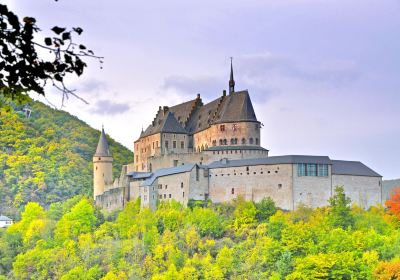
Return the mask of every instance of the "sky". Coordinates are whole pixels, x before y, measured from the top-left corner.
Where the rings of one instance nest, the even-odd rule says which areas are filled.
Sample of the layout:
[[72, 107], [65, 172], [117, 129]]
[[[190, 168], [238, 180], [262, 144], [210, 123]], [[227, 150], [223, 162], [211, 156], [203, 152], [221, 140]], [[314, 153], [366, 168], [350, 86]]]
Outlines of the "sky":
[[[68, 79], [68, 86], [89, 102], [88, 105], [71, 97], [63, 109], [78, 117], [93, 127], [101, 130], [102, 123], [110, 136], [132, 150], [134, 141], [139, 137], [140, 131], [152, 121], [159, 106], [169, 106], [192, 99], [199, 93], [205, 103], [218, 98], [228, 86], [229, 74], [229, 58], [233, 57], [236, 90], [248, 89], [258, 118], [262, 122], [261, 145], [270, 150], [270, 156], [292, 154], [328, 155], [332, 159], [355, 160], [362, 162], [382, 175], [386, 179], [400, 178], [400, 0], [245, 0], [241, 1], [215, 0], [190, 1], [180, 0], [158, 1], [106, 0], [7, 0], [3, 1], [20, 16], [34, 16], [44, 36], [51, 35], [50, 29], [55, 25], [66, 27], [81, 27], [84, 31], [78, 40], [104, 58], [103, 69], [96, 60], [87, 60], [89, 67], [82, 77]], [[53, 104], [61, 105], [60, 93], [48, 87], [46, 98]]]

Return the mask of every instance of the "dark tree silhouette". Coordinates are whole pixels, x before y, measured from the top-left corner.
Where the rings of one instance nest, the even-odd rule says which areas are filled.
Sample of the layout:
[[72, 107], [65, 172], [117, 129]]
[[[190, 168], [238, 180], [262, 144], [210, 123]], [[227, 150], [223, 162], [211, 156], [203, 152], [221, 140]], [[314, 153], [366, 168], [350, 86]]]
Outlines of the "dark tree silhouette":
[[[16, 14], [9, 10], [6, 5], [0, 3], [0, 97], [0, 101], [5, 98], [20, 102], [24, 102], [30, 99], [28, 94], [35, 92], [41, 95], [45, 95], [45, 86], [49, 83], [51, 84], [62, 92], [62, 102], [71, 95], [76, 97], [86, 102], [81, 98], [72, 90], [68, 89], [64, 83], [65, 76], [73, 74], [80, 76], [88, 65], [81, 59], [87, 57], [98, 59], [101, 65], [102, 61], [102, 57], [96, 56], [92, 50], [87, 49], [85, 45], [74, 43], [73, 38], [80, 35], [84, 31], [79, 27], [68, 29], [61, 27], [55, 26], [51, 29], [54, 36], [45, 38], [43, 43], [35, 41], [35, 35], [41, 31], [37, 25], [34, 17], [24, 17], [21, 22]], [[43, 49], [50, 52], [51, 56], [45, 57], [38, 54], [38, 49]]]

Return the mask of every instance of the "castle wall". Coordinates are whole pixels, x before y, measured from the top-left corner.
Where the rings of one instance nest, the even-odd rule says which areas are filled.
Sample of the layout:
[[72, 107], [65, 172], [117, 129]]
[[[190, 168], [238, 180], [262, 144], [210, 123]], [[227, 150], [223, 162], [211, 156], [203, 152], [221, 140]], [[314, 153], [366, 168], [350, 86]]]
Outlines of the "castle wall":
[[161, 133], [157, 133], [152, 135], [147, 136], [135, 141], [134, 146], [134, 161], [135, 171], [147, 171], [148, 167], [148, 157], [155, 156], [159, 155], [161, 150]]
[[[204, 150], [208, 147], [227, 145], [249, 145], [260, 146], [260, 124], [257, 122], [237, 122], [233, 123], [223, 123], [211, 125], [210, 128], [204, 130], [194, 134], [193, 139], [193, 148], [198, 152]], [[244, 139], [244, 142], [241, 141]]]
[[332, 176], [332, 182], [333, 190], [337, 186], [343, 186], [346, 194], [351, 198], [352, 202], [354, 202], [359, 206], [366, 209], [377, 204], [382, 204], [382, 181], [381, 177], [356, 176], [348, 175], [336, 175], [336, 174]]
[[161, 154], [174, 154], [187, 153], [188, 151], [188, 147], [189, 139], [188, 135], [184, 134], [164, 133], [162, 133], [161, 140], [162, 140], [161, 149]]
[[292, 164], [281, 164], [279, 165], [267, 165], [247, 166], [235, 167], [217, 168], [209, 170], [209, 179], [210, 199], [215, 203], [231, 201], [233, 199], [242, 196], [247, 200], [259, 201], [266, 197], [271, 197], [275, 202], [278, 207], [289, 210], [293, 208], [292, 187]]
[[123, 208], [125, 204], [126, 191], [126, 187], [121, 187], [117, 188], [113, 188], [106, 191], [101, 195], [95, 197], [96, 206], [97, 205], [99, 205], [102, 209], [106, 209], [108, 211], [118, 210]]
[[331, 165], [328, 165], [328, 176], [324, 177], [312, 176], [298, 176], [298, 165], [293, 163], [293, 189], [294, 209], [295, 209], [302, 204], [313, 208], [325, 206], [328, 204], [328, 199], [332, 196], [331, 179]]

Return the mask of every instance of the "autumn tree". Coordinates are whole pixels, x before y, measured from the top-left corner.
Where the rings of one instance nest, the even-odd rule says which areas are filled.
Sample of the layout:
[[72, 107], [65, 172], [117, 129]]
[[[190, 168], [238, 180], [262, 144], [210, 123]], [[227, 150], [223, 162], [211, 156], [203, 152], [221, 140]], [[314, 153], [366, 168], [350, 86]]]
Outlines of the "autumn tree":
[[391, 194], [390, 199], [385, 202], [385, 204], [388, 208], [390, 212], [394, 215], [400, 220], [400, 187], [398, 187], [393, 190]]

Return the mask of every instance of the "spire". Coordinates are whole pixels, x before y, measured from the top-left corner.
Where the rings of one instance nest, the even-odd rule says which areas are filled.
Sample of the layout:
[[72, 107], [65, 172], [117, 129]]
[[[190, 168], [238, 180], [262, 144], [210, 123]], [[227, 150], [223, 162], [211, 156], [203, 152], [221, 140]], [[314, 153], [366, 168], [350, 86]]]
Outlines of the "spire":
[[231, 56], [230, 60], [231, 58], [231, 68], [230, 73], [229, 88], [229, 94], [230, 94], [234, 93], [235, 89], [234, 90], [235, 84], [235, 83], [233, 75], [233, 67], [232, 62], [233, 58]]
[[99, 140], [96, 151], [97, 152], [93, 155], [96, 156], [106, 156], [111, 157], [111, 153], [109, 152], [109, 148], [108, 144], [104, 130], [104, 126], [102, 126], [102, 130], [100, 135]]

